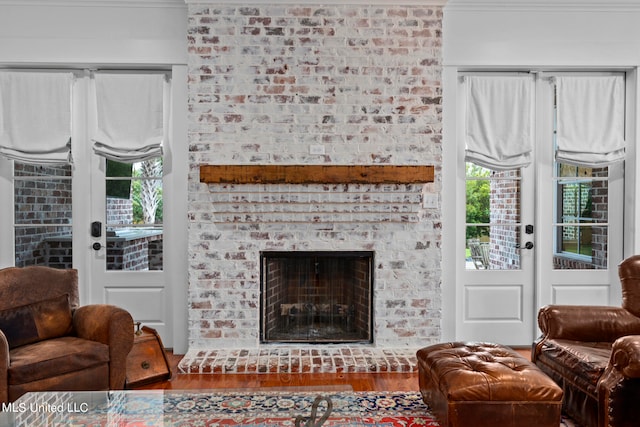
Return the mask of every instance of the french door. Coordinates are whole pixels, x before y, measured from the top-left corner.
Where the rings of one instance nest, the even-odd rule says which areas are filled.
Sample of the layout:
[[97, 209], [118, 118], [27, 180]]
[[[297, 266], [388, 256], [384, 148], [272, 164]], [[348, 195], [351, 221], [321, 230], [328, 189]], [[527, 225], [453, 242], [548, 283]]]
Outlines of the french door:
[[[617, 265], [623, 257], [623, 219], [624, 163], [620, 162], [607, 167], [589, 168], [555, 162], [555, 100], [553, 79], [547, 74], [536, 78], [535, 144], [532, 164], [527, 167], [506, 171], [494, 171], [465, 162], [462, 154], [458, 155], [457, 192], [456, 204], [465, 208], [457, 210], [458, 238], [456, 244], [456, 339], [491, 341], [517, 346], [530, 346], [537, 334], [537, 313], [540, 307], [549, 303], [604, 305], [619, 304], [620, 288], [617, 278]], [[457, 123], [464, 123], [464, 91], [459, 87], [457, 103]], [[464, 141], [459, 133], [457, 141]], [[458, 152], [464, 151], [464, 147], [458, 147]]]
[[[167, 286], [163, 248], [168, 242], [166, 227], [175, 235], [175, 229], [166, 226], [166, 218], [175, 218], [175, 210], [163, 210], [163, 198], [171, 201], [176, 189], [175, 171], [181, 169], [173, 166], [174, 176], [167, 173], [167, 165], [174, 165], [170, 143], [164, 144], [170, 154], [161, 158], [130, 164], [114, 162], [94, 153], [91, 140], [96, 124], [96, 104], [92, 73], [88, 70], [74, 70], [71, 106], [72, 118], [71, 153], [74, 163], [67, 165], [36, 165], [0, 158], [0, 200], [7, 201], [0, 210], [3, 219], [0, 229], [4, 238], [0, 244], [0, 260], [3, 266], [45, 265], [57, 268], [76, 268], [79, 273], [79, 289], [81, 304], [98, 303], [113, 304], [127, 309], [135, 320], [158, 330], [166, 346], [173, 347], [173, 290]], [[165, 141], [170, 140], [169, 132], [175, 129], [184, 130], [182, 126], [168, 126], [173, 102], [177, 102], [168, 80], [164, 87], [165, 109]], [[148, 212], [148, 205], [153, 205], [153, 213]], [[169, 270], [176, 276], [175, 268]]]
[[[172, 346], [170, 298], [166, 295], [171, 291], [165, 284], [164, 265], [164, 226], [163, 203], [164, 159], [160, 157], [131, 164], [107, 159], [92, 152], [89, 156], [91, 205], [89, 262], [91, 274], [92, 294], [95, 300], [122, 307], [132, 314], [134, 321], [156, 329], [162, 337], [164, 345]], [[164, 82], [164, 123], [168, 122], [170, 106], [170, 83]], [[88, 86], [89, 104], [96, 104], [92, 97], [97, 93], [92, 86], [96, 83], [90, 76], [86, 82]], [[89, 114], [87, 118], [89, 129], [96, 129], [96, 114]], [[165, 142], [168, 134], [168, 126], [165, 125]], [[132, 73], [125, 70], [113, 73]]]

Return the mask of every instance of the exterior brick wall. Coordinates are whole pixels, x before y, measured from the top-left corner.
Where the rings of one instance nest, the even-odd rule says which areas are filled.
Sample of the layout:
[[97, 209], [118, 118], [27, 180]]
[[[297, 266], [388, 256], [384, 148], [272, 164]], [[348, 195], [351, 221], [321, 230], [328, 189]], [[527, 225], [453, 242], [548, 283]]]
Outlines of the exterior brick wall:
[[[259, 346], [260, 251], [374, 250], [375, 315], [374, 338], [376, 347], [418, 347], [437, 340], [440, 336], [441, 228], [439, 209], [422, 209], [422, 194], [440, 192], [441, 139], [441, 37], [442, 11], [441, 7], [361, 6], [223, 6], [206, 2], [189, 4], [188, 41], [189, 63], [189, 135], [190, 166], [189, 187], [189, 346], [197, 348], [234, 348]], [[424, 185], [207, 185], [199, 182], [198, 167], [205, 164], [435, 164], [436, 182]]]
[[[578, 259], [576, 257], [559, 254], [554, 255], [553, 259], [554, 269], [602, 269], [608, 267], [608, 226], [590, 226], [584, 228], [585, 237], [583, 243], [587, 244], [591, 244], [592, 248], [590, 261]], [[591, 214], [594, 222], [599, 222], [606, 223], [608, 220], [608, 180], [593, 180], [591, 190]], [[608, 168], [595, 168], [589, 170], [589, 175], [595, 178], [604, 178], [608, 176]], [[570, 235], [565, 234], [565, 238], [571, 239], [576, 237], [574, 234]]]
[[[520, 191], [519, 170], [497, 171], [493, 176], [496, 180], [491, 180], [490, 210], [491, 214], [490, 223], [518, 224], [521, 220]], [[498, 270], [520, 269], [520, 251], [517, 247], [521, 240], [519, 227], [511, 226], [492, 226], [490, 232], [490, 268]]]
[[[608, 222], [609, 200], [608, 196], [609, 192], [608, 185], [608, 181], [596, 181], [593, 182], [592, 191], [592, 214], [595, 221], [604, 222]], [[594, 268], [608, 268], [608, 227], [592, 227], [592, 255]], [[608, 176], [608, 168], [597, 168], [592, 171], [594, 177], [603, 177]]]
[[106, 222], [109, 224], [133, 224], [133, 205], [131, 199], [123, 199], [111, 197], [106, 197], [106, 216], [107, 214]]
[[[15, 223], [21, 226], [16, 227], [16, 266], [43, 265], [59, 268], [74, 268], [71, 231], [72, 197], [71, 179], [57, 179], [52, 177], [69, 177], [72, 169], [68, 166], [43, 167], [16, 162], [16, 176], [43, 176], [43, 179], [24, 180], [18, 179], [15, 183]], [[126, 240], [113, 237], [107, 237], [107, 270], [163, 270], [163, 240], [157, 236]], [[131, 200], [123, 199], [107, 198], [107, 221], [111, 223], [129, 224], [133, 222], [133, 209]], [[58, 226], [45, 224], [66, 224], [70, 226]]]
[[[26, 180], [19, 179], [15, 180], [15, 214], [14, 219], [17, 226], [15, 230], [15, 240], [16, 266], [23, 266], [47, 264], [52, 256], [54, 266], [64, 266], [71, 263], [70, 256], [66, 256], [66, 251], [57, 247], [52, 248], [47, 243], [47, 239], [70, 234], [72, 218], [71, 204], [72, 198], [71, 177], [71, 166], [40, 166], [15, 162], [15, 177], [34, 177]], [[54, 224], [67, 224], [58, 226]]]

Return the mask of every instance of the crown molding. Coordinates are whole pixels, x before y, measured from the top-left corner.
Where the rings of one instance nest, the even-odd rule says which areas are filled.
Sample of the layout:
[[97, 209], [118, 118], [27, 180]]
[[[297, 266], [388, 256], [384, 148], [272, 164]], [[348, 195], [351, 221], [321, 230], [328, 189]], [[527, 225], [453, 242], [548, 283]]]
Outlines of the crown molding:
[[449, 0], [248, 0], [222, 0], [218, 1], [212, 0], [183, 0], [186, 4], [238, 5], [249, 6], [253, 5], [257, 6], [262, 5], [297, 5], [304, 6], [309, 5], [322, 6], [329, 5], [333, 6], [338, 5], [359, 5], [382, 6], [396, 7], [409, 6], [444, 6]]
[[131, 7], [184, 8], [187, 4], [244, 5], [302, 5], [360, 5], [383, 6], [442, 6], [449, 10], [476, 11], [587, 11], [600, 12], [623, 11], [640, 11], [640, 0], [248, 0], [104, 0], [0, 0], [0, 6], [54, 6], [91, 7]]
[[0, 0], [0, 6], [21, 6], [25, 7], [34, 6], [63, 7], [115, 7], [138, 8], [142, 7], [157, 8], [186, 8], [185, 0]]
[[477, 11], [545, 11], [552, 12], [556, 11], [591, 12], [640, 11], [640, 0], [448, 0], [446, 6], [446, 10]]

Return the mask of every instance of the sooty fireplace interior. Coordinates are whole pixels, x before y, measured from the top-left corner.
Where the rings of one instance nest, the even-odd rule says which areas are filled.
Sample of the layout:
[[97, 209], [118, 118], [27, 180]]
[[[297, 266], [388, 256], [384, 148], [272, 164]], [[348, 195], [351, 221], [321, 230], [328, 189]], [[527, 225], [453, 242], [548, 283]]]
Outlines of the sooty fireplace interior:
[[261, 342], [303, 342], [307, 343], [350, 342], [373, 342], [373, 306], [373, 252], [362, 251], [350, 252], [261, 252]]

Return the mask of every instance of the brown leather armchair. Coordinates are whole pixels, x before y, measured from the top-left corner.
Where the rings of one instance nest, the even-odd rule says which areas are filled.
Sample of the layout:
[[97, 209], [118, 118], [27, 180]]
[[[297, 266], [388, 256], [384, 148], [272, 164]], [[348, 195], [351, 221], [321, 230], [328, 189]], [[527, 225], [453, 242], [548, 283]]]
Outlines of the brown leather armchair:
[[77, 270], [71, 269], [63, 270], [40, 266], [23, 267], [11, 267], [0, 270], [0, 402], [14, 401], [26, 392], [62, 390], [99, 390], [120, 389], [124, 387], [126, 375], [126, 358], [133, 345], [133, 320], [128, 312], [112, 305], [100, 304], [79, 306]]
[[532, 361], [561, 386], [564, 392], [563, 409], [583, 427], [618, 427], [637, 426], [640, 420], [640, 256], [635, 255], [619, 263], [619, 275], [622, 287], [622, 307], [550, 305], [539, 310], [538, 323], [543, 335], [532, 345]]

